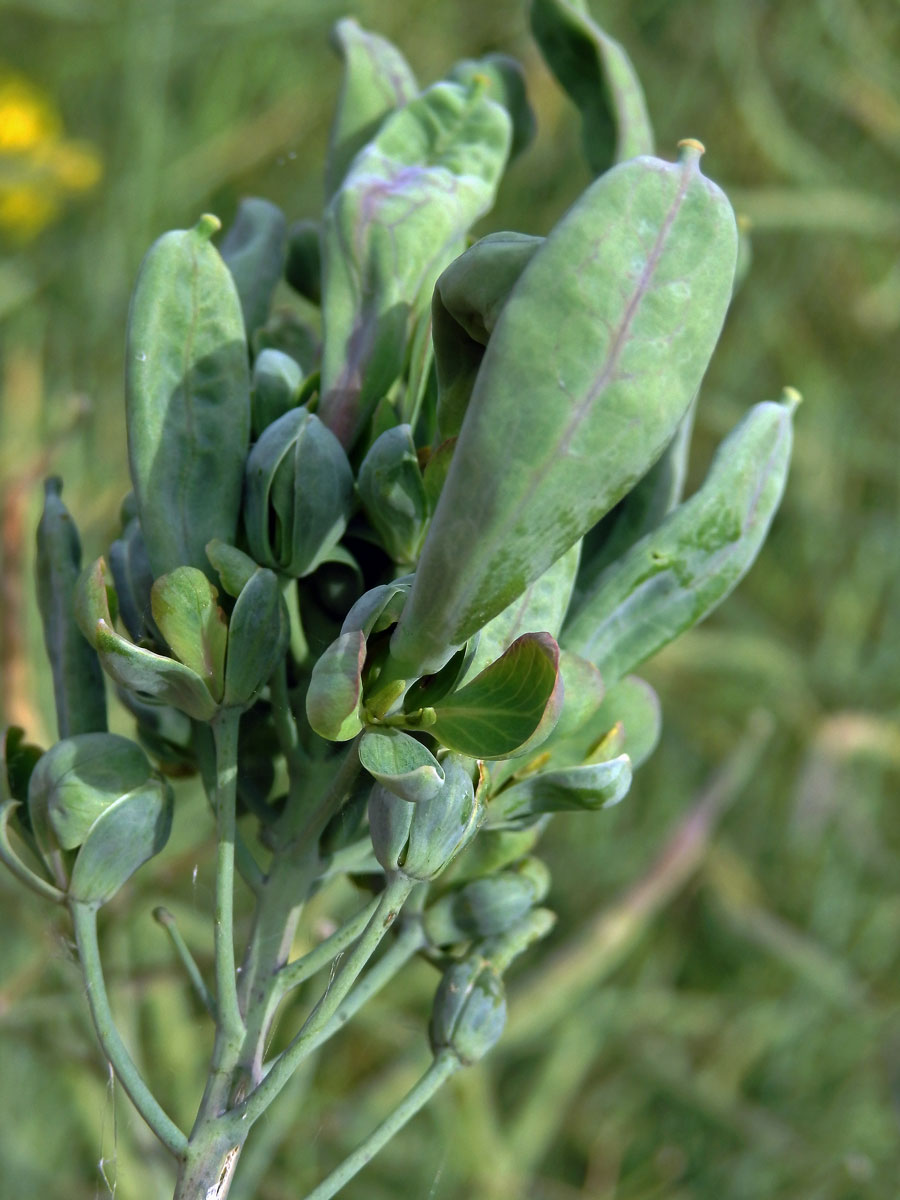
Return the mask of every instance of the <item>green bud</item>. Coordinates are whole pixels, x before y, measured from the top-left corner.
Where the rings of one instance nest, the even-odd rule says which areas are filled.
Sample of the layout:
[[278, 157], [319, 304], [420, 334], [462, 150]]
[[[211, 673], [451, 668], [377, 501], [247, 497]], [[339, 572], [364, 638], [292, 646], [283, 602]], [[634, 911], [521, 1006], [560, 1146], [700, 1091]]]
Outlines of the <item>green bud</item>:
[[259, 568], [240, 592], [229, 622], [223, 705], [228, 706], [244, 706], [253, 702], [286, 651], [289, 637], [289, 618], [277, 577], [272, 571]]
[[475, 835], [483, 814], [465, 760], [460, 756], [448, 755], [441, 763], [445, 778], [442, 786], [433, 798], [414, 803], [401, 799], [380, 785], [373, 788], [369, 802], [369, 819], [373, 848], [380, 864], [388, 872], [399, 872], [411, 879], [426, 881], [435, 878]]
[[289, 411], [265, 429], [247, 459], [244, 519], [251, 554], [260, 564], [290, 576], [301, 577], [311, 574], [341, 538], [354, 505], [353, 474], [339, 440], [312, 414], [302, 407]]
[[303, 370], [299, 363], [289, 355], [277, 349], [263, 349], [254, 363], [251, 381], [251, 425], [253, 438], [259, 438], [264, 430], [287, 412], [296, 406], [303, 381]]
[[414, 563], [427, 530], [429, 507], [411, 428], [407, 425], [397, 425], [380, 435], [366, 454], [359, 471], [358, 488], [364, 510], [388, 554], [398, 563]]
[[539, 859], [530, 856], [514, 868], [480, 879], [476, 879], [445, 895], [427, 909], [424, 919], [424, 929], [429, 941], [435, 946], [445, 946], [473, 939], [495, 936], [508, 929], [534, 905], [544, 899], [549, 889], [550, 877], [546, 865]]
[[477, 954], [449, 967], [439, 984], [435, 997], [430, 1027], [430, 1041], [435, 1054], [450, 1048], [465, 1067], [480, 1060], [498, 1041], [505, 1025], [506, 1013], [505, 989], [500, 974], [492, 963]]

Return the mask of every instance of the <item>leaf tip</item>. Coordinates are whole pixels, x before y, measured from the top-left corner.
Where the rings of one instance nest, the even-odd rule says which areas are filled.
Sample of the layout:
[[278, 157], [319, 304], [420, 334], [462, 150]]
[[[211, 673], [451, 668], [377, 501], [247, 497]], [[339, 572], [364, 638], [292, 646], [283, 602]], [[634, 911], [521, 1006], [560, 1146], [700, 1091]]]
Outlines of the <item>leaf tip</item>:
[[222, 222], [218, 217], [209, 213], [205, 213], [200, 218], [193, 229], [203, 240], [208, 240], [222, 228]]
[[802, 394], [797, 389], [792, 386], [787, 385], [782, 390], [781, 402], [792, 414], [803, 401]]
[[697, 165], [701, 157], [705, 152], [705, 145], [697, 139], [693, 138], [686, 138], [680, 140], [677, 144], [679, 152], [679, 160], [683, 165], [691, 167]]

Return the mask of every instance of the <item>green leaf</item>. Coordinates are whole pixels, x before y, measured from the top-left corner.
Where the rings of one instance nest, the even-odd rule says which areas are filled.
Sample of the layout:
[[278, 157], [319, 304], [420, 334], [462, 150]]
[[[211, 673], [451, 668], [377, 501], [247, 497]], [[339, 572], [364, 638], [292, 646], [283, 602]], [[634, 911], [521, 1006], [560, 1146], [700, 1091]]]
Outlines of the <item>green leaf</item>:
[[218, 539], [213, 539], [206, 547], [207, 556], [218, 576], [225, 592], [232, 597], [237, 597], [259, 568], [255, 560], [236, 547], [225, 543]]
[[361, 464], [357, 485], [362, 505], [371, 524], [378, 534], [387, 553], [398, 563], [414, 563], [427, 528], [429, 507], [410, 425], [397, 425], [383, 433], [372, 445]]
[[214, 700], [219, 702], [223, 696], [228, 629], [224, 614], [217, 602], [218, 593], [202, 571], [193, 567], [180, 567], [154, 581], [151, 593], [152, 612], [158, 628], [176, 657], [204, 680]]
[[512, 124], [512, 136], [510, 148], [510, 160], [515, 159], [533, 140], [536, 130], [536, 119], [527, 97], [524, 71], [520, 64], [512, 57], [499, 53], [492, 53], [479, 60], [465, 59], [455, 64], [447, 76], [450, 80], [468, 86], [481, 82], [490, 98], [505, 108], [510, 116]]
[[519, 637], [498, 660], [490, 665], [468, 684], [433, 707], [435, 719], [428, 731], [450, 749], [480, 759], [498, 758], [525, 753], [545, 739], [553, 729], [562, 705], [562, 690], [558, 669], [558, 648], [553, 638], [547, 633], [529, 633]]
[[593, 173], [598, 176], [614, 164], [654, 152], [654, 138], [640, 81], [623, 47], [599, 28], [591, 19], [584, 0], [532, 0], [531, 13], [532, 31], [549, 66], [580, 111], [583, 123], [582, 136], [586, 158]]
[[221, 254], [233, 277], [240, 300], [247, 337], [266, 322], [276, 286], [281, 278], [285, 263], [287, 244], [286, 218], [277, 206], [262, 198], [248, 197], [241, 200], [233, 223], [222, 241]]
[[[580, 558], [580, 543], [576, 542], [545, 572], [530, 584], [521, 595], [488, 623], [479, 633], [477, 648], [464, 679], [470, 679], [503, 654], [516, 638], [527, 632], [544, 631], [554, 637], [558, 635], [567, 609]], [[566, 691], [566, 707], [570, 701]]]
[[140, 520], [154, 577], [186, 564], [210, 572], [204, 546], [215, 536], [227, 542], [235, 541], [250, 428], [248, 353], [240, 302], [230, 271], [209, 239], [220, 226], [216, 217], [204, 216], [192, 230], [168, 232], [149, 249], [140, 269], [129, 313], [126, 354], [126, 412], [130, 466]]
[[298, 399], [303, 380], [302, 367], [289, 355], [277, 349], [263, 349], [257, 357], [253, 367], [251, 390], [251, 423], [253, 436], [258, 439], [266, 428], [298, 404]]
[[269, 679], [287, 649], [290, 631], [288, 614], [277, 576], [270, 570], [259, 568], [240, 591], [228, 627], [227, 654], [224, 681], [224, 704], [228, 706], [245, 706], [252, 702]]
[[418, 87], [415, 77], [403, 56], [388, 40], [366, 31], [352, 18], [345, 18], [337, 22], [332, 35], [332, 43], [344, 61], [344, 77], [330, 138], [325, 177], [326, 196], [331, 197], [341, 184], [355, 156], [375, 135], [386, 117], [418, 94]]
[[438, 441], [453, 437], [459, 433], [490, 335], [510, 292], [544, 239], [514, 232], [489, 234], [476, 242], [448, 266], [437, 280], [432, 303], [433, 335], [438, 391], [437, 409]]
[[361, 673], [366, 653], [366, 641], [363, 633], [357, 630], [342, 633], [320, 657], [313, 668], [306, 700], [307, 715], [311, 728], [322, 737], [332, 741], [343, 741], [352, 739], [364, 726], [359, 713], [362, 693]]
[[152, 697], [163, 703], [172, 705], [199, 721], [208, 721], [215, 715], [217, 705], [204, 681], [196, 672], [179, 662], [133, 645], [113, 630], [102, 618], [97, 623], [95, 631], [96, 646], [103, 668], [116, 683], [142, 697]]
[[54, 841], [66, 851], [80, 846], [97, 817], [121, 796], [145, 783], [151, 775], [150, 763], [141, 748], [129, 739], [109, 733], [89, 733], [63, 739], [48, 750], [37, 763], [31, 777], [28, 797], [29, 813], [40, 847], [46, 852], [52, 849]]
[[438, 83], [386, 119], [373, 140], [359, 152], [325, 212], [323, 231], [323, 347], [321, 418], [348, 449], [354, 444], [373, 410], [403, 370], [410, 333], [429, 304], [436, 278], [461, 248], [468, 227], [491, 206], [508, 150], [510, 133], [509, 116], [477, 87], [467, 90], [456, 84]]
[[43, 512], [37, 529], [36, 572], [37, 596], [46, 651], [51, 667], [58, 732], [60, 737], [105, 730], [107, 726], [105, 689], [102, 671], [95, 650], [84, 638], [77, 624], [73, 606], [75, 590], [81, 569], [81, 547], [77, 529], [61, 497], [62, 483], [57, 477], [46, 480]]
[[603, 745], [613, 745], [616, 751], [624, 750], [632, 761], [632, 769], [637, 770], [653, 752], [659, 741], [661, 730], [661, 706], [658, 696], [649, 683], [633, 674], [620, 679], [608, 692], [602, 704], [586, 729], [580, 732], [585, 757], [604, 753]]
[[359, 756], [362, 766], [383, 786], [403, 800], [413, 802], [431, 799], [439, 793], [444, 781], [444, 771], [438, 762], [423, 744], [399, 729], [387, 728], [370, 728], [364, 733], [359, 746]]
[[706, 617], [735, 587], [754, 562], [783, 493], [791, 454], [793, 403], [758, 403], [720, 445], [700, 490], [630, 549], [621, 560], [610, 565], [567, 620], [562, 637], [564, 645], [595, 663], [609, 684], [618, 680], [681, 633]]
[[584, 810], [592, 811], [618, 804], [630, 788], [632, 774], [631, 761], [626, 753], [609, 761], [538, 772], [506, 788], [490, 801], [488, 808], [488, 821], [493, 824], [524, 819], [543, 813]]
[[570, 651], [561, 651], [559, 667], [564, 687], [565, 700], [560, 718], [552, 736], [554, 740], [570, 736], [581, 728], [597, 711], [604, 697], [605, 688], [602, 676], [593, 664]]
[[88, 905], [102, 905], [112, 898], [141, 865], [163, 849], [170, 835], [173, 811], [173, 791], [161, 777], [154, 776], [144, 784], [120, 798], [95, 821], [78, 853], [73, 869], [68, 893], [71, 900]]
[[535, 253], [503, 307], [487, 348], [441, 496], [424, 544], [409, 600], [390, 646], [397, 674], [408, 679], [439, 667], [454, 649], [516, 598], [640, 479], [668, 443], [696, 392], [718, 336], [730, 296], [736, 245], [734, 218], [728, 200], [699, 172], [697, 144], [687, 144], [677, 165], [645, 157], [619, 166], [594, 183]]
[[146, 639], [161, 642], [161, 636], [154, 625], [151, 609], [151, 594], [153, 576], [139, 519], [135, 516], [125, 524], [119, 537], [110, 546], [108, 560], [115, 586], [121, 619], [132, 639], [137, 642]]

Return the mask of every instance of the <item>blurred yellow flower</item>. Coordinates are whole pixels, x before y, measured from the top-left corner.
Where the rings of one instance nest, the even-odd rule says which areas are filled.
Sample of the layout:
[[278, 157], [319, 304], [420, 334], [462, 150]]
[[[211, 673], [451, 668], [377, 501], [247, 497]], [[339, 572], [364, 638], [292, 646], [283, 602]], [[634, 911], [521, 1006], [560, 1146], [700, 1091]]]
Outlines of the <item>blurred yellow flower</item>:
[[20, 240], [26, 240], [34, 236], [58, 215], [67, 194], [88, 190], [97, 183], [102, 173], [102, 164], [97, 151], [88, 143], [65, 139], [59, 115], [51, 101], [24, 77], [3, 72], [0, 76], [0, 229]]

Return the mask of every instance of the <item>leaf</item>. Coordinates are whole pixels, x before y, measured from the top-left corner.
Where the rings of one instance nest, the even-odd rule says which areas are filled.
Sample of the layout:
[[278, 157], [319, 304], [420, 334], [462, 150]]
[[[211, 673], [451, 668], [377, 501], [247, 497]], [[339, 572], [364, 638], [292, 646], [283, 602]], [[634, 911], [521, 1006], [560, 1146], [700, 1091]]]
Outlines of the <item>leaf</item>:
[[452, 651], [511, 602], [623, 496], [659, 456], [695, 395], [716, 341], [730, 297], [736, 242], [734, 218], [726, 197], [699, 172], [697, 144], [686, 144], [678, 165], [645, 158], [616, 167], [592, 185], [534, 254], [503, 308], [489, 342], [441, 496], [422, 550], [411, 594], [390, 646], [397, 674], [408, 679], [439, 667]]
[[345, 63], [343, 82], [330, 138], [325, 177], [326, 196], [331, 197], [341, 184], [355, 156], [374, 136], [386, 117], [417, 95], [418, 87], [415, 77], [403, 56], [388, 40], [366, 31], [352, 18], [344, 18], [335, 25], [331, 41]]
[[242, 588], [229, 621], [223, 704], [230, 706], [246, 706], [252, 702], [269, 679], [287, 649], [289, 637], [289, 617], [278, 579], [272, 571], [260, 567]]
[[105, 689], [102, 671], [95, 650], [83, 636], [75, 618], [73, 604], [76, 586], [81, 569], [81, 545], [77, 529], [61, 497], [63, 483], [57, 478], [46, 479], [43, 512], [38, 526], [35, 569], [38, 601], [45, 647], [51, 668], [58, 733], [61, 739], [76, 734], [107, 730]]
[[635, 544], [619, 561], [610, 565], [564, 624], [563, 644], [595, 663], [609, 684], [618, 680], [682, 632], [704, 619], [733, 589], [754, 562], [784, 491], [790, 458], [792, 438], [792, 404], [766, 403], [755, 405], [718, 448], [705, 482], [694, 496], [670, 514], [662, 524]]
[[207, 557], [214, 568], [226, 593], [234, 598], [238, 597], [243, 589], [259, 568], [255, 560], [236, 547], [225, 543], [218, 539], [213, 539], [206, 547]]
[[585, 744], [584, 756], [589, 757], [602, 751], [599, 741], [609, 742], [611, 732], [618, 726], [622, 731], [615, 745], [627, 753], [632, 762], [632, 769], [636, 770], [649, 758], [659, 741], [661, 730], [661, 706], [658, 696], [650, 684], [635, 675], [628, 675], [621, 679], [608, 692], [602, 704], [586, 729], [579, 734]]
[[582, 135], [586, 158], [593, 173], [598, 176], [614, 164], [654, 152], [654, 139], [641, 84], [625, 50], [592, 21], [584, 0], [532, 0], [531, 13], [532, 31], [550, 68], [580, 110], [583, 124]]
[[347, 449], [355, 443], [376, 404], [381, 400], [403, 369], [410, 332], [429, 304], [435, 280], [460, 249], [469, 226], [490, 207], [509, 148], [510, 117], [478, 87], [467, 90], [456, 84], [438, 83], [388, 117], [372, 141], [359, 152], [325, 212], [323, 228], [323, 346], [321, 418]]
[[164, 848], [171, 830], [174, 797], [171, 787], [161, 777], [155, 776], [146, 783], [120, 798], [95, 821], [79, 851], [73, 869], [68, 893], [71, 900], [88, 905], [102, 905], [113, 897], [141, 865]]
[[567, 737], [578, 731], [597, 711], [603, 699], [605, 688], [602, 676], [593, 664], [570, 651], [561, 651], [559, 667], [564, 686], [565, 700], [560, 718], [552, 735], [553, 739]]
[[514, 232], [489, 234], [476, 242], [445, 269], [436, 282], [432, 303], [433, 335], [438, 391], [437, 409], [438, 441], [458, 436], [491, 332], [512, 289], [544, 239]]
[[248, 351], [240, 302], [232, 276], [209, 237], [220, 227], [217, 218], [205, 215], [192, 230], [168, 232], [150, 248], [140, 268], [129, 312], [126, 354], [126, 414], [130, 466], [139, 516], [154, 577], [187, 564], [210, 573], [204, 546], [214, 537], [233, 543], [237, 529], [250, 427]]
[[387, 553], [398, 563], [414, 563], [427, 527], [429, 508], [410, 425], [397, 425], [379, 436], [366, 455], [360, 467], [357, 484], [362, 505], [371, 524], [378, 534]]
[[140, 523], [138, 517], [134, 517], [125, 524], [119, 537], [110, 546], [108, 560], [110, 569], [115, 585], [121, 618], [131, 638], [136, 642], [146, 639], [161, 642], [162, 638], [155, 626], [151, 610], [151, 591], [154, 580]]
[[299, 393], [303, 382], [303, 372], [301, 366], [289, 355], [279, 350], [269, 348], [261, 351], [254, 362], [251, 386], [251, 421], [253, 438], [258, 439], [266, 428], [298, 404]]
[[507, 821], [513, 821], [551, 812], [587, 810], [592, 811], [612, 806], [620, 802], [630, 788], [632, 774], [631, 761], [626, 753], [604, 762], [539, 772], [507, 787], [491, 800], [488, 807], [488, 821], [493, 825]]
[[501, 53], [491, 53], [479, 60], [465, 59], [456, 63], [448, 74], [450, 80], [468, 86], [481, 82], [486, 88], [487, 95], [506, 109], [510, 116], [512, 124], [512, 136], [510, 148], [510, 161], [514, 159], [533, 141], [536, 130], [536, 118], [528, 101], [523, 67], [513, 58]]
[[286, 280], [294, 290], [317, 306], [321, 304], [321, 256], [320, 227], [317, 222], [305, 219], [293, 223], [288, 229], [288, 245], [285, 272]]
[[[529, 585], [521, 595], [488, 623], [480, 632], [477, 648], [464, 679], [469, 680], [502, 654], [523, 633], [543, 630], [556, 637], [562, 625], [567, 608], [580, 557], [580, 543], [576, 542], [543, 574]], [[566, 706], [570, 702], [567, 693]]]
[[332, 741], [346, 741], [354, 737], [363, 727], [359, 712], [362, 690], [361, 675], [366, 653], [365, 634], [357, 630], [341, 634], [325, 651], [314, 665], [306, 698], [307, 717], [313, 730], [322, 737]]
[[434, 706], [435, 719], [428, 731], [450, 749], [480, 759], [500, 758], [524, 753], [536, 746], [548, 736], [558, 718], [562, 703], [562, 689], [558, 672], [558, 648], [553, 638], [547, 633], [528, 633], [518, 638], [497, 661], [490, 665], [468, 684]]
[[224, 615], [217, 602], [218, 593], [201, 570], [191, 567], [180, 567], [154, 581], [151, 593], [151, 603], [154, 620], [175, 656], [204, 680], [214, 700], [221, 701], [223, 693], [228, 630]]
[[383, 786], [402, 800], [413, 802], [432, 799], [440, 791], [444, 781], [444, 771], [438, 762], [423, 744], [399, 729], [387, 728], [369, 728], [363, 735], [358, 749], [361, 765]]
[[275, 289], [283, 273], [287, 246], [287, 229], [285, 216], [277, 206], [262, 198], [246, 197], [240, 201], [235, 219], [222, 241], [221, 254], [233, 277], [240, 300], [247, 337], [266, 322]]

